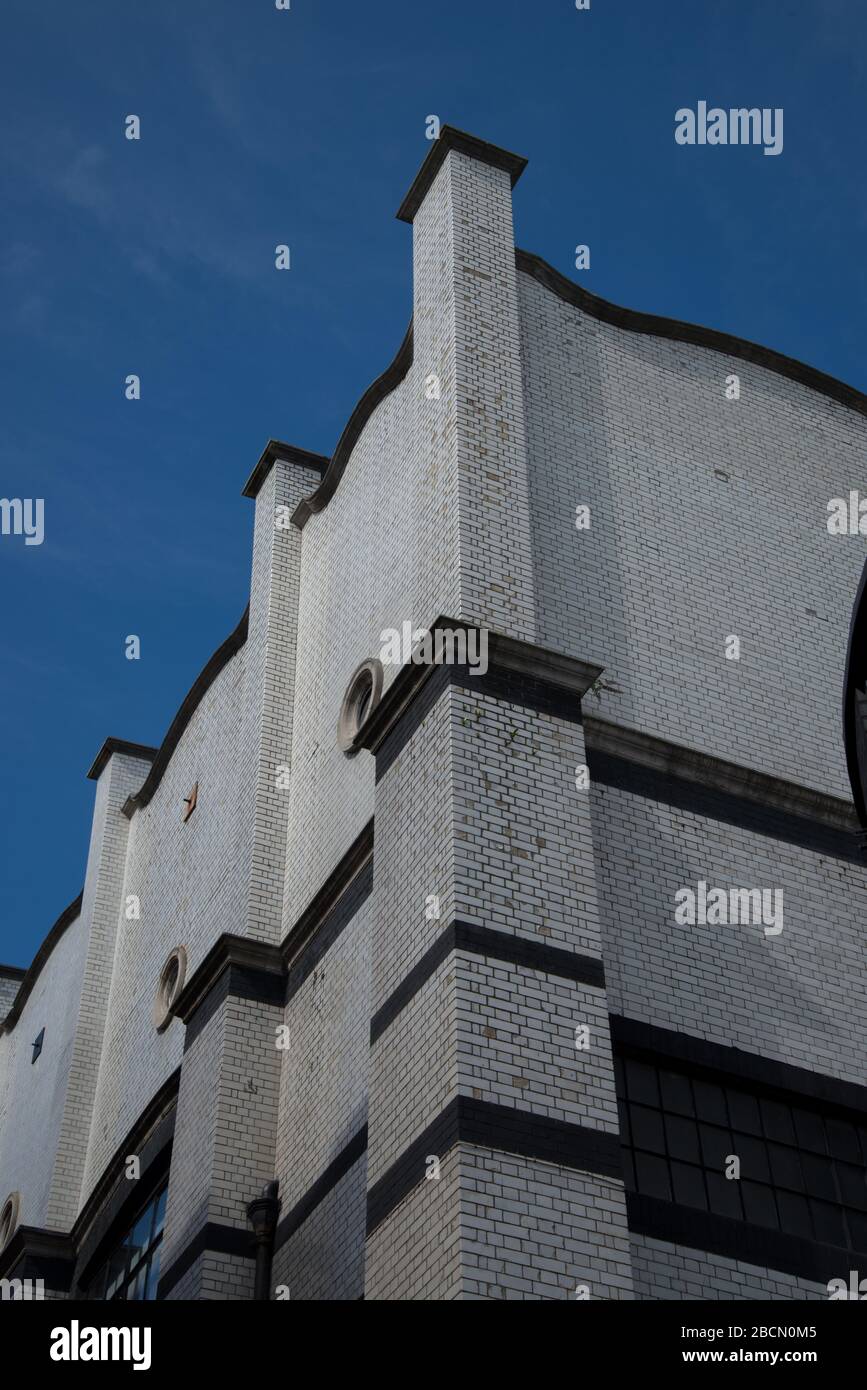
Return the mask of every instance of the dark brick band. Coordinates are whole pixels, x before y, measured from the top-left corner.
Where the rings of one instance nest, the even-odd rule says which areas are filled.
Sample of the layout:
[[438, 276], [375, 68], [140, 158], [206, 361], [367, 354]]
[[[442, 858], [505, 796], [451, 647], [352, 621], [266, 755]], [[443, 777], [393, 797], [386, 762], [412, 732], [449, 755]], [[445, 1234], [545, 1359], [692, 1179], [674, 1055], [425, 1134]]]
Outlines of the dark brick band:
[[715, 1043], [687, 1034], [613, 1014], [609, 1018], [612, 1040], [617, 1054], [657, 1062], [666, 1059], [685, 1065], [709, 1080], [746, 1084], [771, 1098], [790, 1103], [811, 1103], [840, 1110], [856, 1123], [863, 1124], [867, 1109], [867, 1087], [739, 1049]]
[[351, 922], [372, 891], [373, 871], [372, 859], [369, 859], [334, 905], [319, 922], [306, 944], [298, 953], [289, 970], [286, 983], [285, 996], [287, 1002], [296, 994], [327, 952]]
[[615, 1179], [622, 1179], [619, 1136], [523, 1110], [457, 1096], [436, 1118], [417, 1139], [412, 1142], [368, 1192], [367, 1233], [374, 1231], [413, 1189], [425, 1180], [425, 1159], [434, 1153], [441, 1159], [459, 1142]]
[[686, 779], [606, 752], [594, 751], [592, 743], [588, 738], [589, 765], [593, 782], [627, 791], [631, 794], [742, 828], [754, 833], [800, 846], [814, 852], [853, 862], [863, 863], [855, 836], [851, 831], [826, 824], [817, 818], [792, 813], [777, 806], [700, 782]]
[[647, 1196], [627, 1192], [627, 1213], [630, 1232], [699, 1252], [706, 1252], [822, 1284], [833, 1278], [847, 1279], [850, 1268], [867, 1268], [867, 1254], [832, 1246]]
[[304, 1223], [328, 1195], [366, 1152], [368, 1140], [367, 1125], [364, 1125], [352, 1138], [293, 1207], [280, 1221], [277, 1227], [274, 1245], [275, 1254]]
[[252, 1230], [227, 1226], [220, 1223], [209, 1222], [203, 1226], [162, 1275], [159, 1282], [157, 1298], [163, 1300], [199, 1258], [206, 1253], [230, 1255], [255, 1261], [254, 1235]]
[[281, 973], [232, 963], [223, 970], [192, 1013], [187, 1016], [184, 1051], [189, 1049], [223, 1003], [230, 998], [254, 1001], [267, 1006], [282, 1006], [285, 995], [285, 978]]
[[448, 926], [372, 1018], [370, 1029], [371, 1046], [379, 1038], [430, 978], [444, 959], [454, 950], [462, 950], [481, 957], [512, 964], [603, 989], [605, 982], [602, 960], [550, 946], [503, 931], [481, 927], [458, 920]]

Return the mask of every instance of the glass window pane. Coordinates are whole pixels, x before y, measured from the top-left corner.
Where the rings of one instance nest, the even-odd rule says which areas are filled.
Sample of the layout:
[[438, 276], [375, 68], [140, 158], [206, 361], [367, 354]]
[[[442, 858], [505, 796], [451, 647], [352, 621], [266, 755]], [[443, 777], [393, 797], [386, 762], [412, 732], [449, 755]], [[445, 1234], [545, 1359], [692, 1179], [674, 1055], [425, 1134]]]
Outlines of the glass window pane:
[[629, 1106], [623, 1101], [619, 1099], [618, 1104], [619, 1123], [621, 1139], [624, 1143], [631, 1144], [631, 1132], [629, 1120]]
[[698, 1128], [694, 1121], [678, 1116], [666, 1115], [665, 1126], [669, 1153], [672, 1157], [683, 1161], [697, 1164], [701, 1164], [701, 1155], [698, 1138]]
[[671, 1200], [671, 1190], [668, 1172], [668, 1166], [665, 1160], [651, 1155], [636, 1153], [635, 1158], [637, 1185], [637, 1189], [640, 1193], [667, 1200]]
[[634, 1147], [645, 1149], [659, 1153], [665, 1153], [665, 1145], [662, 1118], [658, 1112], [639, 1105], [633, 1105], [631, 1109], [631, 1128]]
[[688, 1206], [706, 1210], [708, 1206], [702, 1170], [673, 1160], [670, 1166], [674, 1201]]
[[767, 1147], [765, 1143], [751, 1136], [736, 1134], [733, 1137], [733, 1151], [741, 1160], [741, 1178], [770, 1184], [771, 1174], [767, 1156]]
[[717, 1173], [724, 1174], [728, 1159], [735, 1151], [730, 1133], [726, 1130], [705, 1124], [699, 1124], [699, 1130], [703, 1160], [706, 1166]]
[[842, 1212], [839, 1207], [826, 1203], [811, 1200], [810, 1205], [817, 1240], [844, 1247], [846, 1243], [846, 1236]]
[[159, 1277], [161, 1246], [160, 1242], [156, 1247], [151, 1257], [147, 1283], [144, 1294], [144, 1299], [148, 1301], [155, 1301], [157, 1298], [157, 1292]]
[[715, 1214], [738, 1219], [743, 1219], [743, 1210], [740, 1193], [740, 1183], [736, 1180], [729, 1180], [717, 1173], [707, 1172], [705, 1176], [709, 1195], [710, 1208]]
[[815, 1113], [799, 1109], [794, 1109], [793, 1114], [798, 1144], [802, 1148], [824, 1155], [827, 1151], [824, 1126], [821, 1116]]
[[727, 1088], [727, 1094], [730, 1118], [732, 1129], [756, 1136], [761, 1136], [763, 1132], [758, 1102], [754, 1096]]
[[780, 1143], [794, 1145], [796, 1140], [791, 1112], [788, 1106], [779, 1102], [761, 1098], [761, 1109], [766, 1137]]
[[686, 1076], [662, 1069], [659, 1073], [659, 1081], [663, 1108], [667, 1111], [686, 1116], [694, 1116], [694, 1105], [690, 1081]]
[[126, 1275], [128, 1259], [128, 1249], [125, 1244], [115, 1250], [108, 1262], [108, 1269], [105, 1299], [111, 1299], [122, 1283]]
[[775, 1186], [791, 1189], [797, 1192], [803, 1191], [804, 1187], [797, 1150], [776, 1144], [768, 1144], [768, 1150], [771, 1168], [772, 1179]]
[[778, 1228], [778, 1219], [772, 1189], [768, 1187], [744, 1180], [741, 1185], [741, 1189], [745, 1212], [747, 1221], [767, 1227]]
[[138, 1219], [129, 1237], [129, 1246], [131, 1254], [130, 1269], [134, 1269], [150, 1242], [150, 1234], [153, 1216], [153, 1205], [150, 1203]]
[[827, 1118], [825, 1124], [831, 1154], [835, 1157], [847, 1160], [855, 1163], [860, 1162], [860, 1148], [854, 1126], [844, 1121], [833, 1118]]
[[128, 1288], [127, 1297], [128, 1301], [142, 1301], [147, 1273], [147, 1263], [146, 1261], [141, 1264], [137, 1273]]
[[696, 1108], [696, 1113], [699, 1119], [722, 1125], [728, 1125], [728, 1116], [724, 1093], [721, 1087], [710, 1083], [696, 1080], [693, 1084]]
[[167, 1200], [167, 1187], [164, 1187], [156, 1200], [156, 1207], [153, 1234], [154, 1241], [162, 1231], [164, 1226]]
[[812, 1229], [807, 1201], [801, 1196], [786, 1192], [777, 1192], [776, 1196], [780, 1218], [781, 1230], [789, 1234], [812, 1239]]
[[845, 1213], [849, 1236], [849, 1245], [856, 1250], [862, 1251], [867, 1250], [867, 1214], [850, 1210]]
[[811, 1196], [833, 1200], [837, 1200], [837, 1189], [835, 1181], [833, 1163], [829, 1160], [804, 1152], [801, 1156], [801, 1163], [807, 1193]]
[[630, 1101], [636, 1101], [655, 1106], [659, 1106], [659, 1094], [655, 1069], [647, 1064], [627, 1059], [626, 1066], [627, 1088]]
[[867, 1211], [867, 1172], [861, 1167], [838, 1162], [835, 1166], [842, 1200], [844, 1204], [862, 1211]]

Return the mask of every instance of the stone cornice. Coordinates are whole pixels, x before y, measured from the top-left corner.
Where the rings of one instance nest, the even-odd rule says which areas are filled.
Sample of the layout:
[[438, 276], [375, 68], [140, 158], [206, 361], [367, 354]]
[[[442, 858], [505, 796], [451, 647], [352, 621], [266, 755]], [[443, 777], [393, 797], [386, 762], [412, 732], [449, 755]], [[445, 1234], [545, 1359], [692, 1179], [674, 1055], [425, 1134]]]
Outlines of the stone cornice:
[[152, 762], [157, 755], [158, 750], [152, 746], [144, 745], [113, 737], [107, 737], [87, 773], [87, 778], [93, 780], [98, 779], [111, 757], [115, 754]]
[[596, 319], [631, 332], [674, 340], [713, 350], [727, 356], [745, 360], [804, 385], [867, 417], [867, 395], [829, 375], [772, 349], [721, 331], [620, 306], [599, 298], [567, 278], [537, 255], [515, 248], [516, 269], [530, 276], [558, 297]]
[[392, 362], [378, 378], [369, 386], [356, 405], [343, 431], [320, 484], [313, 493], [299, 504], [292, 516], [293, 524], [301, 530], [311, 515], [322, 510], [333, 496], [364, 426], [378, 405], [389, 395], [406, 375], [413, 361], [413, 324], [411, 319], [405, 336]]
[[441, 127], [439, 138], [430, 142], [430, 149], [396, 215], [399, 220], [411, 223], [446, 156], [452, 150], [478, 161], [503, 170], [509, 174], [513, 188], [527, 165], [527, 159], [498, 146], [489, 143], [449, 125]]
[[279, 947], [250, 938], [224, 933], [219, 937], [184, 987], [172, 1009], [173, 1014], [187, 1024], [210, 992], [226, 972], [234, 967], [250, 972], [279, 977], [285, 975], [285, 962]]
[[588, 750], [609, 754], [671, 776], [695, 783], [797, 816], [845, 831], [855, 831], [858, 827], [854, 809], [847, 801], [723, 759], [584, 713], [583, 723]]
[[[577, 704], [602, 673], [603, 667], [488, 630], [488, 671], [526, 678], [575, 697]], [[356, 740], [357, 746], [376, 753], [419, 696], [434, 673], [442, 668], [434, 662], [416, 663], [410, 661], [404, 665], [366, 721]], [[444, 630], [457, 631], [482, 630], [471, 624], [441, 615], [426, 629], [432, 634]], [[481, 684], [482, 677], [467, 677]]]
[[127, 798], [122, 809], [124, 815], [131, 819], [133, 813], [147, 805], [157, 788], [177, 746], [200, 702], [218, 675], [247, 640], [249, 609], [249, 604], [236, 628], [211, 657], [197, 678], [180, 707], [155, 756], [149, 773], [140, 790]]
[[[46, 1277], [47, 1286], [60, 1291], [67, 1291], [70, 1285], [75, 1261], [75, 1246], [71, 1235], [42, 1228], [19, 1226], [0, 1254], [0, 1277]], [[22, 1272], [14, 1273], [22, 1265], [27, 1267]], [[35, 1272], [31, 1272], [31, 1263]]]
[[243, 496], [255, 498], [274, 464], [278, 460], [323, 473], [329, 465], [330, 460], [327, 456], [305, 450], [274, 439], [269, 439], [259, 459], [242, 491]]
[[83, 891], [63, 910], [47, 934], [39, 948], [29, 968], [25, 971], [14, 1001], [4, 1020], [0, 1024], [0, 1033], [9, 1032], [15, 1027], [36, 981], [57, 943], [67, 929], [80, 915], [83, 896]]

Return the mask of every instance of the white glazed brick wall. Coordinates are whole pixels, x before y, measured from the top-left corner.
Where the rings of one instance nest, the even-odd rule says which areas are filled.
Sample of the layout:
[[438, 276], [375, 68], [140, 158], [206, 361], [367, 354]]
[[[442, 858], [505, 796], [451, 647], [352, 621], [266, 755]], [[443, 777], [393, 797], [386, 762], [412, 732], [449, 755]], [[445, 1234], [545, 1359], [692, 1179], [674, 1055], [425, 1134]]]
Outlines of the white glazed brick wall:
[[140, 786], [150, 764], [140, 759], [116, 754], [108, 762], [97, 783], [96, 800], [81, 915], [87, 945], [77, 1022], [65, 1096], [56, 1098], [63, 1111], [50, 1195], [44, 1225], [68, 1231], [78, 1213], [86, 1161], [91, 1119], [104, 1040], [104, 1034], [123, 881], [129, 823], [120, 810], [128, 796]]
[[369, 1044], [369, 906], [369, 897], [288, 1003], [283, 1018], [289, 1030], [289, 1048], [278, 1052], [281, 1068], [276, 1176], [279, 1180], [283, 1215], [292, 1209], [367, 1120], [367, 1083]]
[[[461, 1093], [480, 1099], [616, 1134], [619, 1129], [605, 991], [546, 973], [458, 952], [455, 958], [461, 963], [456, 977], [456, 1044]], [[576, 1050], [576, 1026], [585, 1024], [589, 1029], [588, 1048]]]
[[510, 175], [452, 151], [444, 165], [451, 184], [452, 260], [455, 283], [455, 345], [460, 497], [460, 546], [461, 608], [454, 616], [530, 641], [535, 637], [534, 580], [531, 547], [527, 452], [521, 373], [520, 341]]
[[[427, 1128], [462, 1088], [456, 1048], [456, 1007], [454, 955], [446, 958], [371, 1047], [370, 1059], [370, 1122], [368, 1146], [368, 1184], [376, 1183], [411, 1143]], [[418, 1182], [424, 1178], [424, 1161], [420, 1160], [417, 1175]]]
[[440, 1178], [421, 1181], [368, 1237], [365, 1270], [365, 1300], [370, 1301], [448, 1301], [461, 1297], [460, 1258], [459, 1145], [441, 1157]]
[[275, 1038], [283, 1011], [252, 1001], [231, 997], [223, 1001], [184, 1054], [168, 1196], [162, 1267], [163, 1275], [206, 1221], [249, 1230], [245, 1207], [274, 1176], [279, 1067]]
[[[864, 538], [828, 535], [826, 503], [858, 487], [864, 478], [867, 420], [820, 394], [758, 366], [702, 348], [629, 332], [597, 322], [521, 273], [519, 287], [540, 643], [605, 665], [604, 679], [623, 691], [602, 698], [605, 717], [808, 786], [849, 796], [839, 718], [849, 620], [864, 559]], [[740, 662], [724, 658], [724, 639], [732, 633], [743, 639]], [[725, 377], [734, 372], [741, 378], [741, 400], [725, 400]], [[575, 507], [590, 504], [591, 530], [575, 530]]]
[[544, 1301], [574, 1298], [578, 1284], [587, 1285], [590, 1299], [631, 1300], [634, 1296], [622, 1185], [595, 1176], [461, 1143], [443, 1157], [440, 1178], [422, 1181], [368, 1238], [366, 1299], [445, 1301], [450, 1299]]
[[[183, 1025], [174, 1023], [160, 1035], [153, 1025], [153, 1006], [159, 973], [170, 951], [183, 944], [188, 952], [188, 976], [194, 972], [220, 933], [238, 931], [243, 921], [245, 878], [242, 817], [244, 768], [237, 756], [244, 716], [246, 647], [242, 648], [219, 674], [195, 712], [150, 802], [127, 822], [131, 828], [111, 986], [111, 994], [91, 1136], [84, 1197], [89, 1193], [105, 1166], [141, 1111], [183, 1058]], [[198, 780], [198, 805], [187, 822], [183, 822], [183, 799]], [[141, 918], [127, 921], [122, 909], [129, 895], [139, 896]]]
[[601, 952], [590, 811], [587, 793], [575, 790], [575, 769], [587, 761], [582, 726], [500, 699], [476, 696], [471, 689], [455, 691], [452, 707], [455, 836], [456, 916], [554, 946], [598, 956]]
[[[20, 1192], [20, 1224], [42, 1226], [45, 1222], [54, 1161], [64, 1110], [64, 1100], [72, 1057], [86, 947], [85, 923], [81, 916], [69, 925], [40, 973], [13, 1031], [0, 1035], [0, 1051], [4, 1059], [0, 1097], [0, 1203], [11, 1190]], [[31, 1062], [33, 1041], [44, 1026], [43, 1051], [34, 1066]]]
[[253, 1298], [255, 1265], [253, 1261], [236, 1256], [206, 1252], [190, 1267], [167, 1295], [168, 1301], [249, 1301]]
[[[852, 900], [867, 888], [867, 868], [595, 783], [592, 795], [600, 899], [605, 925], [608, 992], [612, 1011], [864, 1085], [867, 1068], [867, 985], [863, 973], [863, 927]], [[674, 920], [674, 893], [703, 879], [711, 886], [782, 888], [785, 927], [778, 937], [766, 937], [760, 926], [678, 926]]]
[[[284, 935], [373, 812], [373, 760], [364, 754], [349, 761], [336, 745], [339, 706], [352, 672], [363, 659], [380, 654], [382, 630], [409, 622], [421, 627], [440, 614], [473, 618], [526, 637], [532, 630], [532, 567], [530, 563], [525, 441], [518, 358], [517, 308], [508, 175], [450, 152], [434, 180], [413, 224], [414, 292], [414, 360], [405, 379], [369, 418], [328, 508], [310, 518], [303, 531], [299, 635], [284, 914]], [[427, 400], [424, 384], [432, 372], [440, 378], [441, 399]], [[386, 689], [399, 668], [385, 667]]]
[[19, 989], [20, 980], [0, 974], [0, 1024], [3, 1021], [11, 1008]]
[[[277, 943], [281, 934], [289, 789], [277, 785], [277, 768], [291, 768], [298, 602], [300, 581], [302, 536], [287, 520], [300, 501], [314, 489], [320, 478], [316, 471], [278, 460], [274, 463], [256, 499], [249, 625], [247, 644], [243, 761], [255, 769], [250, 796], [245, 793], [243, 805], [243, 837], [249, 841], [250, 875], [245, 923], [234, 928], [238, 933]], [[286, 509], [277, 527], [277, 508]]]
[[[277, 461], [264, 482], [256, 502], [248, 639], [217, 677], [198, 706], [150, 803], [133, 817], [124, 893], [140, 896], [142, 916], [138, 921], [121, 920], [113, 975], [111, 1004], [91, 1141], [86, 1190], [92, 1188], [117, 1145], [156, 1090], [181, 1061], [184, 1029], [175, 1024], [160, 1036], [153, 1027], [152, 1010], [157, 978], [168, 953], [179, 944], [186, 946], [190, 976], [222, 932], [277, 940], [282, 916], [282, 887], [288, 793], [276, 786], [276, 766], [291, 762], [292, 701], [301, 538], [295, 528], [276, 528], [277, 505], [293, 509], [318, 480], [318, 473]], [[199, 784], [197, 807], [187, 822], [182, 821], [183, 801], [195, 781]]]
[[[377, 786], [374, 874], [374, 1008], [387, 998], [455, 916], [514, 935], [598, 956], [601, 944], [588, 795], [575, 791], [574, 772], [586, 757], [582, 726], [452, 686], [445, 689]], [[457, 1094], [617, 1133], [616, 1102], [605, 993], [549, 975], [458, 951], [446, 958], [372, 1046], [368, 1183], [374, 1183]], [[411, 1195], [382, 1223], [410, 1242], [409, 1263], [388, 1275], [372, 1274], [373, 1289], [413, 1289], [426, 1246], [426, 1227], [412, 1232], [410, 1212], [423, 1222], [427, 1198]], [[440, 921], [424, 919], [425, 898], [444, 881], [454, 885], [441, 904]], [[532, 1297], [551, 1271], [543, 1263], [532, 1273], [534, 1251], [526, 1247], [524, 1276]], [[626, 1217], [622, 1184], [608, 1184], [607, 1197], [625, 1229]], [[591, 1026], [591, 1051], [576, 1052], [575, 1027], [583, 1022]], [[465, 1241], [479, 1255], [481, 1235], [465, 1235], [462, 1225], [458, 1256], [463, 1264]], [[494, 1175], [487, 1179], [494, 1223], [500, 1217]], [[381, 1259], [385, 1246], [375, 1237], [368, 1242], [369, 1259]], [[464, 1222], [464, 1192], [455, 1193]], [[421, 1164], [416, 1186], [427, 1187]], [[502, 1191], [503, 1212], [512, 1199]], [[540, 1165], [524, 1161], [527, 1173]]]
[[528, 1301], [575, 1298], [577, 1286], [586, 1284], [590, 1299], [629, 1300], [634, 1298], [623, 1184], [574, 1170], [462, 1144], [460, 1161], [462, 1298], [470, 1299], [506, 1299]]
[[[636, 1297], [643, 1300], [754, 1301], [774, 1300], [797, 1301], [828, 1300], [827, 1286], [720, 1256], [632, 1234], [630, 1242]], [[841, 1277], [848, 1279], [848, 1271], [841, 1271]]]
[[324, 1198], [294, 1234], [275, 1252], [272, 1267], [272, 1297], [280, 1285], [288, 1289], [290, 1301], [353, 1301], [361, 1298], [364, 1292], [365, 1229], [366, 1221], [366, 1156], [362, 1156]]

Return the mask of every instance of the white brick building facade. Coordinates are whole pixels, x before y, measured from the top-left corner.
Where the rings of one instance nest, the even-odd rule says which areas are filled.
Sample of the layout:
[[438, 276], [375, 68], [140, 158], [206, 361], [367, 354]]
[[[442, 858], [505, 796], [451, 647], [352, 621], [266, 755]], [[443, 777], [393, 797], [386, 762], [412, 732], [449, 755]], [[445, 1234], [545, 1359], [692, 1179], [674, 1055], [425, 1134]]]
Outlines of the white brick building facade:
[[[840, 383], [751, 343], [604, 304], [513, 244], [511, 192], [525, 161], [445, 127], [398, 214], [413, 227], [414, 302], [411, 328], [393, 363], [360, 400], [331, 460], [271, 441], [245, 488], [256, 509], [249, 611], [194, 684], [159, 750], [109, 739], [91, 768], [97, 797], [83, 894], [58, 920], [29, 970], [0, 973], [0, 1202], [10, 1198], [0, 1274], [40, 1274], [55, 1297], [205, 1299], [816, 1299], [867, 1256], [867, 1006], [860, 910], [867, 872], [859, 853], [840, 717], [849, 623], [865, 553], [860, 537], [829, 534], [826, 505], [857, 486], [867, 434], [867, 400]], [[338, 717], [353, 671], [381, 655], [384, 631], [406, 624], [483, 630], [489, 668], [388, 663], [349, 753], [338, 743]], [[782, 893], [783, 928], [676, 922], [675, 894], [699, 884]], [[162, 991], [170, 1022], [158, 1029], [154, 1009], [160, 971], [180, 947], [178, 978]], [[150, 1202], [157, 1214], [119, 1262], [118, 1246]], [[246, 1208], [269, 1187], [258, 1245]]]

